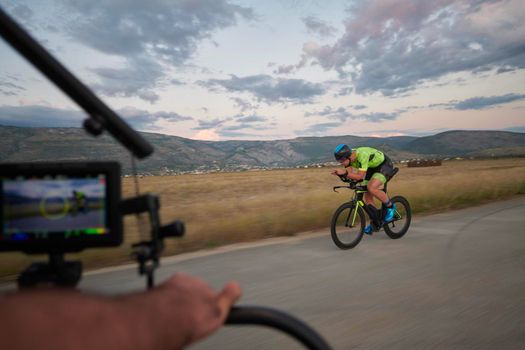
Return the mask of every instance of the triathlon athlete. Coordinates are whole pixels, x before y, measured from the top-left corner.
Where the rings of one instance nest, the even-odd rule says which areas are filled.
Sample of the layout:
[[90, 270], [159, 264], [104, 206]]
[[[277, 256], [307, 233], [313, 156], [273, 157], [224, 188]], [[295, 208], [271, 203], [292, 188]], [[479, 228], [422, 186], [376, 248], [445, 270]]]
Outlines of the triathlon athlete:
[[[371, 219], [371, 223], [364, 229], [364, 233], [369, 234], [378, 230], [383, 225], [393, 220], [395, 209], [395, 204], [391, 202], [385, 191], [383, 191], [384, 186], [393, 174], [394, 169], [392, 161], [382, 152], [372, 147], [359, 147], [352, 150], [345, 144], [341, 144], [336, 147], [334, 153], [335, 159], [345, 168], [344, 170], [338, 169], [331, 173], [345, 179], [350, 179], [356, 181], [367, 181], [366, 183], [368, 192], [364, 193], [365, 209]], [[382, 210], [383, 218], [379, 217], [377, 210], [374, 204], [374, 197], [381, 201], [384, 210]], [[350, 167], [356, 169], [356, 172], [349, 172], [346, 168]]]

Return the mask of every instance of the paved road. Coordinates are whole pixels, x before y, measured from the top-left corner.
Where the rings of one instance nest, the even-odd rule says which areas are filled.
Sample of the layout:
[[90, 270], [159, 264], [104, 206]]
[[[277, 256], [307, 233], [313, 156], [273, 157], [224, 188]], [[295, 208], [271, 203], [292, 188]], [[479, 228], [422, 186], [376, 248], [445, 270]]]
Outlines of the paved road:
[[[398, 240], [390, 240], [383, 232], [365, 237], [354, 250], [342, 251], [334, 246], [327, 231], [294, 238], [271, 240], [262, 244], [224, 248], [212, 253], [187, 255], [165, 260], [158, 274], [160, 281], [175, 271], [184, 271], [204, 278], [217, 288], [230, 278], [240, 281], [244, 291], [241, 304], [272, 306], [289, 312], [306, 321], [320, 332], [335, 349], [525, 349], [525, 196], [512, 200], [451, 212], [416, 218], [406, 236]], [[272, 330], [258, 327], [225, 327], [215, 335], [196, 345], [192, 349], [304, 349], [294, 341]], [[83, 280], [81, 288], [107, 293], [116, 293], [144, 288], [144, 281], [136, 276], [136, 269], [121, 269], [113, 272], [89, 274]]]

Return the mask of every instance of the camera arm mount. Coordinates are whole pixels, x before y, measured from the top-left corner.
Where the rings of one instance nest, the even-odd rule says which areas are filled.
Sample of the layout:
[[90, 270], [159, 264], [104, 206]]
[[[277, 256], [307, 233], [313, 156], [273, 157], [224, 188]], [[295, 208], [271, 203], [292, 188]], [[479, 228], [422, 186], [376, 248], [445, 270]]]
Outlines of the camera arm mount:
[[21, 273], [17, 280], [19, 289], [33, 288], [43, 284], [54, 285], [60, 287], [75, 287], [81, 279], [82, 271], [82, 263], [79, 261], [65, 261], [63, 252], [49, 252], [49, 260], [47, 263], [41, 262], [32, 263], [28, 268]]
[[139, 265], [139, 275], [146, 275], [148, 290], [154, 286], [154, 271], [159, 265], [159, 258], [164, 248], [164, 238], [169, 237], [183, 237], [185, 230], [184, 223], [178, 220], [163, 226], [160, 223], [159, 211], [160, 207], [159, 196], [150, 193], [124, 200], [121, 203], [122, 215], [138, 214], [147, 212], [149, 215], [151, 234], [151, 240], [147, 241], [141, 241], [132, 245], [134, 249], [133, 254]]

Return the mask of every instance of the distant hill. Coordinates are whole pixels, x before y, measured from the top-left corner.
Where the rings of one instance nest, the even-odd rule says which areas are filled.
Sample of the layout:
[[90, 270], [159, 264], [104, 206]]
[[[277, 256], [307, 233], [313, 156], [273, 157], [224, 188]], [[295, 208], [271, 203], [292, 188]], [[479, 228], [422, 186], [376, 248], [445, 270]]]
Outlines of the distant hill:
[[404, 148], [425, 155], [430, 155], [453, 156], [482, 153], [491, 154], [485, 152], [490, 149], [508, 149], [518, 147], [525, 147], [525, 133], [519, 133], [499, 131], [448, 131], [431, 136], [423, 137], [411, 141], [404, 146]]
[[[335, 146], [340, 143], [346, 143], [352, 146], [370, 146], [380, 148], [396, 161], [414, 158], [465, 156], [490, 156], [525, 155], [525, 134], [499, 131], [450, 131], [426, 137], [413, 137], [405, 136], [384, 138], [351, 136], [303, 137], [287, 140], [263, 141], [201, 141], [166, 135], [151, 133], [140, 133], [156, 147], [153, 155], [137, 163], [139, 172], [156, 174], [188, 171], [227, 170], [257, 168], [291, 167], [333, 161], [332, 153]], [[70, 160], [120, 160], [125, 173], [129, 173], [131, 156], [127, 150], [107, 135], [95, 138], [87, 134], [81, 128], [27, 128], [0, 126], [0, 162]]]

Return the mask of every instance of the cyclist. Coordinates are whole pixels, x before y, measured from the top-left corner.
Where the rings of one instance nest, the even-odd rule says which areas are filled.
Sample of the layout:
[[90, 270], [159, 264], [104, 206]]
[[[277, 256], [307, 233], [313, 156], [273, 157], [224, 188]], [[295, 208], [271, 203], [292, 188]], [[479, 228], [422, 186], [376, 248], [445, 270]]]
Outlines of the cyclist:
[[84, 192], [73, 190], [72, 192], [75, 203], [75, 207], [77, 211], [84, 213], [88, 212], [87, 211], [87, 198]]
[[[395, 209], [395, 204], [391, 202], [386, 193], [382, 189], [393, 173], [393, 163], [383, 152], [371, 147], [359, 147], [353, 150], [345, 144], [339, 144], [335, 149], [334, 153], [335, 159], [346, 169], [342, 170], [338, 169], [331, 173], [340, 177], [357, 181], [367, 181], [367, 188], [368, 192], [364, 194], [365, 209], [371, 219], [370, 224], [364, 229], [364, 233], [371, 234], [375, 230], [377, 231], [382, 225], [393, 220]], [[382, 210], [383, 217], [379, 218], [374, 202], [374, 197], [381, 201], [384, 210]], [[345, 168], [355, 168], [358, 172], [350, 172]]]

